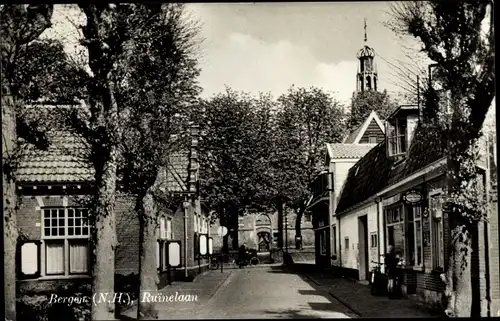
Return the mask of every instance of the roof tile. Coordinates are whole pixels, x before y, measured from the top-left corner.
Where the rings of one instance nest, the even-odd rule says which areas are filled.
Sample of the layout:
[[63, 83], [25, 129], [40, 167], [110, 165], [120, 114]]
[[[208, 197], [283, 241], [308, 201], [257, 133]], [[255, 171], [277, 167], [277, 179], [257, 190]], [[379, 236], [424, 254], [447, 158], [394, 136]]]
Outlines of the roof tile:
[[386, 141], [381, 143], [371, 150], [363, 157], [350, 169], [336, 211], [341, 212], [367, 199], [383, 189], [401, 180], [428, 165], [444, 157], [444, 149], [441, 140], [432, 136], [432, 131], [425, 130], [418, 126], [415, 131], [415, 134], [407, 156], [401, 164], [394, 166], [394, 159], [388, 157], [386, 153]]
[[364, 156], [369, 151], [377, 144], [354, 144], [336, 143], [334, 144], [327, 144], [327, 148], [329, 153], [330, 158], [335, 159], [345, 159], [360, 158]]

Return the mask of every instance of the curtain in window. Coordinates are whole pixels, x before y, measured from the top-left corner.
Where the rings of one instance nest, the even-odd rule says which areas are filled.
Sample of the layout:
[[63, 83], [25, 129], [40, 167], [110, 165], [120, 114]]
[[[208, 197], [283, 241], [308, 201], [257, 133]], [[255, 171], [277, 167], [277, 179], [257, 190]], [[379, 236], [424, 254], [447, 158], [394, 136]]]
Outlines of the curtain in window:
[[64, 274], [64, 245], [63, 241], [59, 242], [47, 242], [46, 247], [46, 274]]
[[88, 264], [89, 260], [88, 253], [88, 242], [70, 242], [69, 259], [70, 273], [84, 273], [88, 272]]

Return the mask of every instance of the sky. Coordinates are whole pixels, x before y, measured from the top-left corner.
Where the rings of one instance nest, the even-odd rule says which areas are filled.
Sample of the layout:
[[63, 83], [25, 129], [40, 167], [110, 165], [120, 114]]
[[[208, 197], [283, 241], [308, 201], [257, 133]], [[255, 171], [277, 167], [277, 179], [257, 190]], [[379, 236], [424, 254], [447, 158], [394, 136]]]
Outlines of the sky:
[[[408, 37], [401, 38], [383, 24], [391, 19], [390, 10], [391, 2], [342, 2], [328, 3], [324, 2], [310, 3], [304, 2], [276, 3], [191, 3], [186, 5], [191, 18], [201, 23], [201, 36], [204, 40], [200, 45], [200, 62], [201, 74], [198, 80], [203, 89], [202, 97], [209, 97], [225, 90], [226, 85], [235, 90], [256, 94], [260, 92], [271, 93], [275, 98], [286, 92], [290, 86], [303, 87], [317, 86], [333, 94], [338, 101], [347, 104], [356, 86], [357, 59], [355, 53], [364, 46], [364, 18], [367, 22], [368, 45], [375, 49], [379, 81], [379, 90], [387, 89], [391, 93], [402, 91], [400, 78], [395, 73], [394, 65], [404, 65], [414, 71], [416, 61], [426, 61], [419, 51], [419, 43]], [[85, 21], [77, 8], [71, 9], [63, 5], [56, 5], [53, 21], [53, 27], [42, 36], [64, 39], [68, 53], [83, 50], [78, 44], [79, 32], [76, 25]], [[425, 62], [419, 66], [427, 66]]]

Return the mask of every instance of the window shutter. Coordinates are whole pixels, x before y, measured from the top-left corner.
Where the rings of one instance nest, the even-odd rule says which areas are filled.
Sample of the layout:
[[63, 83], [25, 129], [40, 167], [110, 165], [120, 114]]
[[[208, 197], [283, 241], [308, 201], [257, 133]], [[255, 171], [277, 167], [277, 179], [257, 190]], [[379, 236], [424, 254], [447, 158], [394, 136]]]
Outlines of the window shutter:
[[172, 239], [172, 221], [169, 217], [166, 222], [167, 224], [166, 229], [166, 233], [167, 239]]
[[166, 229], [165, 218], [160, 218], [160, 238], [162, 239], [166, 239]]
[[17, 265], [16, 263], [18, 278], [21, 279], [27, 279], [36, 278], [40, 277], [41, 269], [41, 260], [40, 249], [41, 241], [25, 241], [23, 242], [18, 242], [16, 257]]

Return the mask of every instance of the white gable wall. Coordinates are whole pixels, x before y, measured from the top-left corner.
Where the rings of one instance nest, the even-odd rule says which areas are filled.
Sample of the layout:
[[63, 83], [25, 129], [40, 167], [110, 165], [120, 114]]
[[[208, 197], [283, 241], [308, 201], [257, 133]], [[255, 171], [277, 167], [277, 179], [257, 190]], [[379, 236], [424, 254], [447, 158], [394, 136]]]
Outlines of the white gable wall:
[[[377, 233], [377, 204], [374, 202], [366, 206], [351, 212], [340, 217], [340, 236], [338, 241], [340, 246], [341, 252], [342, 268], [355, 269], [359, 271], [359, 276], [361, 280], [368, 278], [368, 273], [372, 266], [372, 261], [378, 261], [378, 248], [376, 247], [372, 248], [370, 240], [372, 233]], [[360, 222], [359, 217], [365, 215], [367, 216], [368, 234], [365, 241], [368, 242], [368, 271], [364, 270], [363, 263], [364, 257], [362, 257], [364, 244], [362, 239], [360, 239]], [[349, 237], [349, 248], [345, 248], [345, 238]]]

